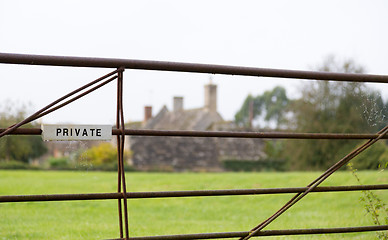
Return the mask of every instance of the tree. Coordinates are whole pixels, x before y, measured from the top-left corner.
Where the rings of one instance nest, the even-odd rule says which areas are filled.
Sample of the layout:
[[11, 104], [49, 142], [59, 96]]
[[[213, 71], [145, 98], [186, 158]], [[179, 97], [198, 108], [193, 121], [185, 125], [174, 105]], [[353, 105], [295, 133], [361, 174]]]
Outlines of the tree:
[[[47, 150], [40, 136], [5, 136], [0, 139], [0, 160], [7, 161], [14, 160], [18, 161], [27, 162], [31, 159], [36, 158], [44, 154]], [[5, 107], [1, 107], [0, 114], [0, 128], [6, 128], [24, 119], [26, 115], [25, 106], [19, 106], [13, 102], [7, 101]], [[23, 126], [29, 128], [36, 127], [34, 123], [30, 123]]]
[[[364, 83], [350, 82], [315, 81], [304, 84], [301, 93], [301, 99], [288, 99], [285, 88], [277, 87], [258, 96], [248, 95], [242, 106], [235, 116], [235, 121], [238, 125], [248, 127], [252, 119], [275, 123], [276, 128], [287, 128], [293, 131], [300, 132], [339, 133], [373, 133], [385, 126], [388, 113], [388, 102], [384, 103], [380, 93], [367, 87]], [[344, 156], [357, 146], [361, 141], [349, 140], [290, 140], [283, 144], [282, 157], [288, 159], [289, 166], [293, 169], [304, 169], [319, 170], [327, 168]], [[315, 70], [348, 73], [363, 73], [365, 69], [352, 60], [338, 61], [334, 56], [329, 56]], [[386, 153], [381, 150], [381, 144], [380, 148], [372, 148], [374, 158], [369, 158], [368, 162], [361, 164], [364, 160], [356, 161], [355, 167], [361, 169], [377, 166], [379, 162], [383, 162], [379, 156]]]
[[388, 161], [388, 147], [384, 141], [379, 141], [367, 149], [355, 158], [352, 161], [352, 167], [356, 169], [373, 169], [384, 168], [386, 164]]
[[[304, 85], [301, 98], [297, 100], [293, 101], [291, 108], [293, 115], [292, 123], [296, 131], [301, 132], [344, 133], [365, 133], [376, 132], [378, 128], [385, 119], [386, 108], [378, 92], [369, 89], [364, 83], [317, 81]], [[288, 142], [288, 149], [292, 149], [293, 154], [289, 155], [290, 165], [297, 169], [326, 169], [353, 149], [361, 141], [347, 140], [296, 140]], [[323, 64], [318, 70], [323, 71], [327, 71], [363, 73], [364, 69], [351, 60], [340, 62], [336, 61], [334, 57], [328, 57]]]
[[273, 89], [269, 91], [266, 91], [261, 95], [254, 97], [252, 95], [248, 95], [239, 111], [235, 115], [235, 121], [238, 125], [246, 127], [251, 127], [251, 120], [256, 120], [261, 119], [267, 123], [271, 122], [271, 121], [275, 123], [276, 127], [279, 127], [285, 122], [284, 119], [289, 102], [289, 100], [286, 94], [286, 90], [282, 87], [278, 86]]

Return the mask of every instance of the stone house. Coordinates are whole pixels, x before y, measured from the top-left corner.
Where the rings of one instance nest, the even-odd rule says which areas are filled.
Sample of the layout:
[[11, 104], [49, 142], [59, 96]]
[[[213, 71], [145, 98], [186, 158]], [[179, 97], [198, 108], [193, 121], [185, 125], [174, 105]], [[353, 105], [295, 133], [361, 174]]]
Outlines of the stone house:
[[[141, 170], [198, 171], [222, 171], [223, 167], [222, 162], [226, 160], [240, 160], [257, 161], [262, 160], [265, 156], [263, 150], [264, 142], [260, 139], [211, 138], [167, 137], [158, 137], [132, 136], [128, 139], [132, 155], [132, 163], [134, 167]], [[167, 130], [226, 131], [237, 131], [236, 126], [231, 122], [226, 122], [217, 111], [217, 86], [213, 84], [209, 84], [204, 86], [205, 94], [205, 103], [202, 108], [192, 109], [184, 109], [184, 101], [183, 97], [174, 97], [173, 102], [173, 110], [169, 111], [165, 105], [155, 116], [152, 116], [152, 107], [149, 106], [145, 107], [145, 115], [143, 123], [138, 127], [142, 129]]]

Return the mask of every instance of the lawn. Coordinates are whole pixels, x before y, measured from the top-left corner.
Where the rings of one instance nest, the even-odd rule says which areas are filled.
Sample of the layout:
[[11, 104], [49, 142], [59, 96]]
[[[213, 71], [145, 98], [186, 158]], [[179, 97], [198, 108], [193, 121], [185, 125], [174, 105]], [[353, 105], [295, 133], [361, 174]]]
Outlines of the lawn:
[[[293, 195], [287, 194], [276, 195], [207, 197], [163, 199], [143, 199], [129, 200], [129, 212], [131, 236], [159, 235], [210, 232], [247, 231], [271, 215]], [[118, 213], [116, 200], [95, 200], [91, 201], [10, 203], [0, 203], [0, 239], [106, 239], [118, 237]], [[184, 190], [225, 189], [291, 187], [304, 187], [321, 173], [314, 172], [271, 173], [267, 172], [249, 173], [136, 173], [131, 172], [126, 174], [128, 191], [161, 191]], [[340, 227], [373, 225], [359, 199], [361, 192], [350, 193], [312, 193], [301, 201], [265, 229], [286, 229]], [[114, 172], [50, 171], [0, 171], [0, 195], [17, 195], [40, 194], [116, 192], [117, 176]], [[342, 171], [331, 176], [323, 185], [327, 186], [354, 185], [358, 184], [350, 172]], [[379, 184], [388, 182], [388, 172], [360, 172], [359, 175], [364, 184]], [[313, 239], [375, 239], [375, 233], [359, 233], [355, 234], [327, 235], [315, 235]], [[311, 239], [311, 236], [288, 236], [286, 237], [270, 237], [265, 239]], [[388, 191], [375, 191], [384, 201], [388, 203]]]

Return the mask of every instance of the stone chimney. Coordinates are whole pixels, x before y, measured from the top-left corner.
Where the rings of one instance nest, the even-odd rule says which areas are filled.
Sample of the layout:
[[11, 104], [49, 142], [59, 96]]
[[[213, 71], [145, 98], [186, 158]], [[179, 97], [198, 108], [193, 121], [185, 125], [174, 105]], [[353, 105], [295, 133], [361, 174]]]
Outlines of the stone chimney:
[[211, 112], [217, 112], [217, 85], [215, 85], [211, 83], [207, 84], [209, 85], [205, 85], [205, 109]]
[[148, 120], [152, 118], [152, 106], [145, 106], [144, 109], [144, 123], [148, 121]]
[[183, 109], [183, 97], [174, 97], [173, 102], [173, 110], [174, 112], [183, 111], [184, 107]]

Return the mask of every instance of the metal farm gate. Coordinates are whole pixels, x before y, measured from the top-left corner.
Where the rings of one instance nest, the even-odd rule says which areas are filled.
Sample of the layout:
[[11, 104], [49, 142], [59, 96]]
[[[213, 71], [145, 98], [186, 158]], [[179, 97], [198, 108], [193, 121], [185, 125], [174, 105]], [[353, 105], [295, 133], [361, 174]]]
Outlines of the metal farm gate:
[[[313, 192], [354, 191], [388, 189], [388, 184], [378, 185], [344, 186], [318, 187], [328, 177], [360, 153], [380, 139], [387, 139], [388, 125], [376, 134], [285, 133], [281, 132], [226, 132], [204, 131], [174, 131], [125, 129], [124, 124], [123, 99], [123, 73], [125, 69], [133, 69], [200, 73], [283, 78], [290, 78], [311, 80], [388, 83], [388, 76], [360, 74], [353, 74], [284, 70], [214, 65], [119, 59], [69, 57], [13, 54], [0, 53], [0, 63], [7, 64], [15, 64], [102, 68], [116, 69], [104, 76], [62, 97], [43, 108], [22, 121], [13, 125], [6, 129], [0, 129], [0, 138], [6, 135], [41, 135], [43, 130], [37, 128], [33, 129], [20, 128], [25, 124], [35, 120], [56, 110], [86, 95], [112, 81], [117, 79], [117, 105], [116, 128], [111, 131], [117, 137], [118, 165], [117, 193], [33, 195], [0, 196], [0, 202], [64, 201], [114, 199], [118, 201], [119, 239], [145, 240], [158, 239], [210, 239], [235, 238], [247, 240], [253, 237], [284, 235], [296, 235], [380, 231], [388, 230], [388, 225], [338, 228], [270, 230], [262, 230], [268, 225], [308, 194]], [[224, 190], [153, 192], [127, 192], [123, 159], [125, 135], [136, 136], [165, 136], [225, 138], [256, 138], [289, 139], [365, 139], [365, 143], [344, 157], [328, 169], [320, 176], [305, 187], [291, 188]], [[129, 199], [146, 198], [168, 198], [236, 195], [277, 194], [281, 193], [296, 193], [289, 201], [275, 213], [267, 219], [248, 231], [239, 232], [201, 233], [194, 234], [136, 237], [129, 237], [128, 214], [127, 208]]]

